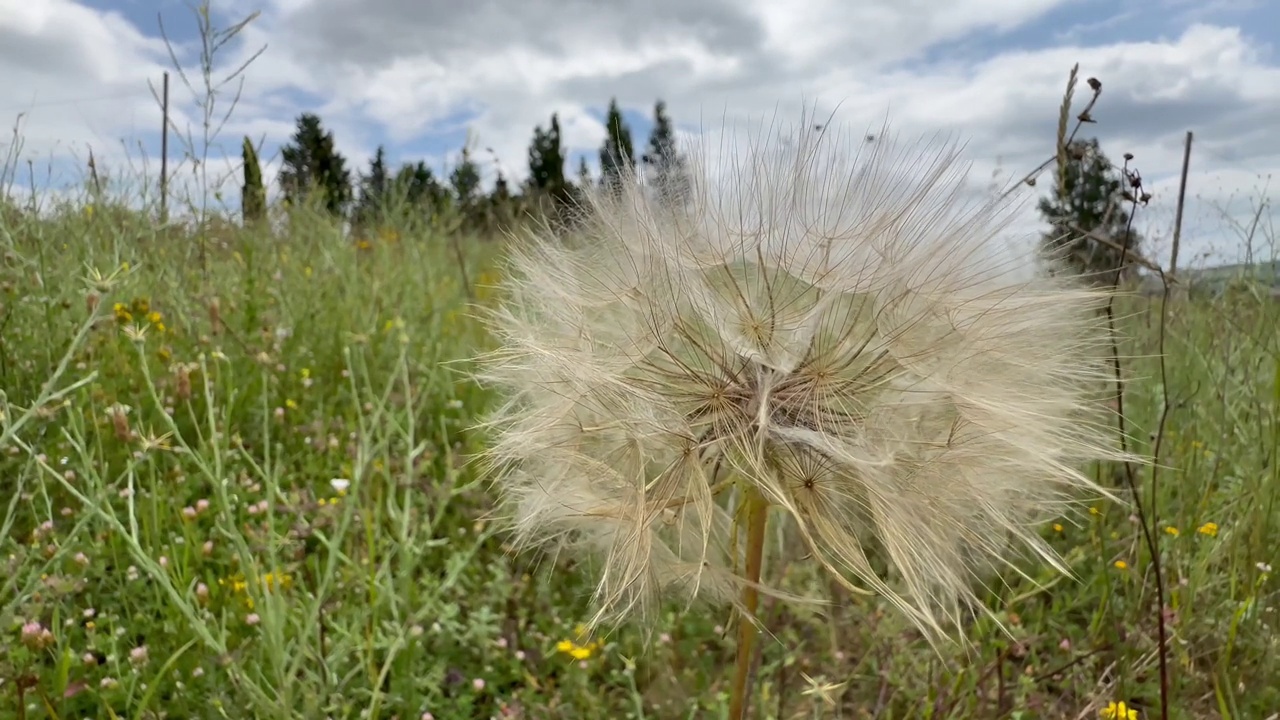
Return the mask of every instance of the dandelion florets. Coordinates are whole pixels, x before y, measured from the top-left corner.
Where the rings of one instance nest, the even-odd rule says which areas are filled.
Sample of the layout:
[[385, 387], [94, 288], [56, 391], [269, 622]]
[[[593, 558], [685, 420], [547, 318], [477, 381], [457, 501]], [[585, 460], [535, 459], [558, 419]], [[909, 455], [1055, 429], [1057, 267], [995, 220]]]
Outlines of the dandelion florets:
[[[955, 145], [931, 144], [903, 149], [881, 134], [874, 144], [849, 144], [851, 135], [806, 124], [784, 140], [755, 141], [745, 154], [714, 163], [706, 153], [693, 157], [690, 190], [678, 203], [635, 182], [591, 192], [572, 232], [532, 231], [514, 244], [503, 302], [491, 318], [500, 347], [484, 359], [482, 375], [504, 398], [488, 423], [494, 436], [485, 458], [510, 512], [518, 545], [547, 545], [600, 558], [597, 620], [650, 609], [666, 589], [733, 603], [744, 582], [735, 503], [749, 490], [795, 525], [809, 555], [851, 589], [883, 594], [926, 631], [974, 600], [973, 582], [989, 565], [1006, 563], [1010, 546], [1056, 561], [1032, 522], [1061, 513], [1079, 489], [1098, 490], [1078, 469], [1084, 462], [1116, 455], [1092, 409], [1107, 380], [1101, 292], [1010, 259], [998, 242], [1011, 208], [1003, 201], [968, 199]], [[889, 575], [874, 569], [876, 555], [888, 560]]]

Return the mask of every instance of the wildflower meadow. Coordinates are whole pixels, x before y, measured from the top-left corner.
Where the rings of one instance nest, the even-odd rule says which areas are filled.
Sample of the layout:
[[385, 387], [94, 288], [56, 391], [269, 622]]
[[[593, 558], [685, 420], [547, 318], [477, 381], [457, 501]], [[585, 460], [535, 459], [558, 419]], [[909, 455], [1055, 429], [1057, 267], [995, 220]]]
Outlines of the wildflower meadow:
[[[485, 422], [506, 397], [477, 378], [477, 359], [501, 347], [485, 319], [509, 298], [509, 251], [519, 235], [465, 235], [390, 209], [376, 232], [355, 237], [318, 208], [297, 207], [283, 225], [159, 223], [153, 208], [88, 190], [33, 213], [14, 203], [0, 209], [0, 718], [345, 718], [358, 719], [728, 718], [742, 621], [730, 607], [691, 605], [680, 594], [647, 603], [644, 621], [594, 625], [601, 568], [589, 556], [518, 550], [482, 459], [494, 441]], [[1280, 302], [1244, 278], [1217, 293], [1142, 293], [1127, 285], [1109, 307], [1117, 333], [1101, 358], [1117, 362], [1125, 381], [1120, 401], [1130, 462], [1106, 457], [1080, 466], [1083, 479], [1109, 493], [1030, 527], [981, 519], [970, 541], [994, 549], [1013, 536], [1053, 551], [1063, 568], [1022, 556], [971, 590], [976, 610], [955, 613], [964, 638], [935, 637], [891, 595], [861, 592], [825, 571], [793, 525], [763, 529], [759, 631], [748, 658], [751, 718], [1160, 718], [1280, 718], [1280, 582], [1272, 571], [1280, 556]], [[986, 458], [971, 482], [999, 474], [1012, 493], [1035, 467]], [[920, 536], [907, 549], [943, 555], [941, 542]], [[927, 521], [918, 508], [887, 517], [904, 526]], [[884, 572], [885, 558], [868, 551], [867, 577]], [[1075, 437], [1065, 429], [1044, 434], [1068, 445]]]

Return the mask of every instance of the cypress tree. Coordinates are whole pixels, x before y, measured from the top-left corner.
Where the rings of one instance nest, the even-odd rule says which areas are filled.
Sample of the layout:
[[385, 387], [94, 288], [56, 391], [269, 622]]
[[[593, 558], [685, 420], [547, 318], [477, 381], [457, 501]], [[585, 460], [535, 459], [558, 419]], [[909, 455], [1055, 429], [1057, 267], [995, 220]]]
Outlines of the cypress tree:
[[243, 141], [242, 151], [243, 177], [241, 203], [243, 222], [246, 226], [264, 220], [266, 215], [266, 196], [259, 157], [250, 139], [247, 135]]
[[666, 105], [661, 99], [655, 104], [653, 129], [650, 134], [647, 150], [643, 158], [645, 165], [653, 170], [652, 184], [659, 196], [667, 202], [680, 203], [684, 202], [691, 188], [691, 183], [685, 158], [679, 152], [673, 124], [666, 110]]
[[606, 119], [606, 139], [600, 151], [600, 160], [603, 183], [605, 187], [616, 191], [622, 181], [635, 171], [635, 156], [631, 132], [624, 119], [616, 98], [611, 100]]

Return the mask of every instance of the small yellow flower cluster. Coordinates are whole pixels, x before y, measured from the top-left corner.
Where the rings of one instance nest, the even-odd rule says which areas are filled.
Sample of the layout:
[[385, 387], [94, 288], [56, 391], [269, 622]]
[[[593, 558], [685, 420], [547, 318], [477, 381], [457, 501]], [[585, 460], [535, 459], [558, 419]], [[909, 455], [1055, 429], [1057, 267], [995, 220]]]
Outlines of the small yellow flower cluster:
[[1129, 707], [1124, 701], [1109, 703], [1107, 707], [1100, 711], [1100, 716], [1106, 720], [1138, 720], [1139, 716], [1137, 710]]
[[1198, 528], [1197, 532], [1208, 537], [1216, 537], [1219, 531], [1219, 526], [1213, 522], [1206, 522]]
[[157, 332], [164, 333], [167, 329], [163, 321], [163, 315], [159, 312], [152, 309], [148, 298], [142, 297], [133, 299], [129, 304], [118, 302], [113, 305], [113, 314], [116, 321], [122, 325], [132, 322], [136, 316], [144, 318]]
[[268, 572], [261, 579], [262, 584], [271, 591], [275, 591], [285, 589], [292, 587], [292, 578], [289, 574]]
[[[248, 593], [249, 584], [242, 575], [237, 575], [227, 579], [219, 579], [219, 585], [225, 587], [229, 586], [233, 594], [242, 594], [245, 606], [250, 610], [254, 609], [254, 600]], [[292, 587], [292, 576], [282, 573], [268, 572], [261, 577], [260, 582], [269, 592], [275, 593]]]
[[[580, 644], [574, 641], [566, 639], [559, 642], [556, 646], [556, 650], [569, 655], [575, 659], [580, 661], [588, 659], [601, 647], [601, 643], [597, 641], [590, 641], [584, 644]], [[575, 628], [575, 633], [579, 640], [583, 639], [588, 632], [584, 626], [580, 625]]]

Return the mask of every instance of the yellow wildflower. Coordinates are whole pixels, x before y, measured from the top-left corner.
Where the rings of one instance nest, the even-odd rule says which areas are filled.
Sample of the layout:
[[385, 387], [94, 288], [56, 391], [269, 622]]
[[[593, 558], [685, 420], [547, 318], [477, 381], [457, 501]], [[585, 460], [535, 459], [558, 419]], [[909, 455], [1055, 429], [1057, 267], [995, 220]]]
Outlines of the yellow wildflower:
[[113, 309], [114, 316], [118, 323], [122, 324], [126, 324], [132, 321], [133, 317], [127, 306], [118, 302], [114, 304]]
[[1177, 537], [1180, 536], [1180, 532], [1177, 527], [1173, 526], [1167, 526], [1164, 530], [1166, 534], [1167, 534], [1173, 537]]
[[571, 654], [575, 659], [582, 660], [589, 658], [593, 651], [593, 647], [578, 647], [571, 651]]
[[1124, 570], [1128, 568], [1127, 562], [1123, 560], [1118, 560], [1114, 562], [1114, 567], [1120, 570]]
[[[256, 606], [253, 598], [249, 593], [249, 582], [241, 575], [237, 575], [227, 579], [219, 579], [218, 584], [225, 587], [229, 585], [233, 594], [244, 594], [243, 602], [245, 607], [252, 611]], [[278, 592], [292, 587], [292, 577], [284, 573], [267, 572], [260, 579], [260, 583], [269, 592]]]
[[602, 645], [597, 641], [582, 642], [588, 633], [587, 627], [579, 623], [575, 628], [574, 632], [579, 642], [566, 639], [557, 643], [556, 647], [557, 651], [567, 654], [579, 661], [589, 659]]
[[1064, 526], [1059, 523], [1054, 523], [1051, 528], [1056, 532], [1060, 533], [1064, 531]]
[[228, 585], [228, 579], [229, 581], [233, 592], [244, 592], [247, 588], [247, 582], [245, 582], [242, 576], [237, 575], [231, 578], [221, 578], [218, 580], [218, 584], [224, 587]]
[[283, 573], [278, 573], [268, 572], [262, 578], [263, 585], [272, 591], [280, 589], [287, 589], [292, 586], [292, 579], [290, 575]]
[[1100, 716], [1107, 720], [1138, 720], [1138, 714], [1137, 710], [1129, 707], [1125, 702], [1110, 702], [1107, 707], [1100, 711]]
[[591, 657], [598, 647], [598, 643], [592, 642], [585, 645], [581, 645], [569, 640], [563, 640], [557, 643], [556, 648], [558, 651], [569, 655], [577, 660], [585, 660]]
[[1219, 531], [1219, 526], [1213, 522], [1206, 522], [1198, 528], [1197, 532], [1208, 537], [1216, 537]]

